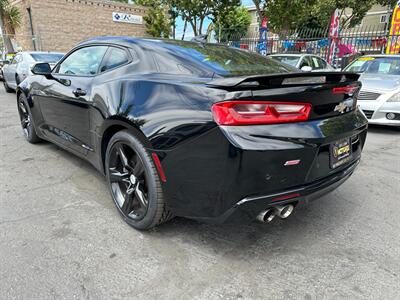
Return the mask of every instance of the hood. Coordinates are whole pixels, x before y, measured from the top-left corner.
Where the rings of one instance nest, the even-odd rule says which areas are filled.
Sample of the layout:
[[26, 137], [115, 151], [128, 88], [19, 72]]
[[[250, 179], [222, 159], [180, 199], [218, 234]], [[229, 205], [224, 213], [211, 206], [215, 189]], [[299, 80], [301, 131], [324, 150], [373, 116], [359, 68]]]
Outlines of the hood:
[[386, 75], [372, 74], [368, 74], [362, 73], [359, 79], [362, 83], [362, 87], [368, 90], [385, 91], [391, 91], [399, 88], [400, 86], [400, 75]]

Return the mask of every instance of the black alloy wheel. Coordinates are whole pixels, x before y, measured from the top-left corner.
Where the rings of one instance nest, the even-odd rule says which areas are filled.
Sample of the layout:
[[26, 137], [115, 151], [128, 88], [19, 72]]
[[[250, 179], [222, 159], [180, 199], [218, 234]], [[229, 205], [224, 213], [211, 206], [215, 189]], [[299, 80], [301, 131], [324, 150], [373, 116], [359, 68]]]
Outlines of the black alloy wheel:
[[148, 229], [168, 220], [171, 216], [166, 206], [162, 191], [162, 187], [156, 170], [150, 155], [143, 145], [134, 135], [129, 132], [124, 130], [117, 133], [112, 137], [109, 143], [106, 154], [106, 173], [110, 191], [116, 206], [126, 222], [137, 229]]
[[40, 141], [40, 139], [37, 135], [34, 127], [32, 121], [32, 117], [30, 113], [29, 109], [27, 105], [25, 96], [22, 93], [18, 98], [17, 105], [18, 103], [18, 110], [20, 118], [22, 130], [27, 141], [31, 143], [36, 143]]

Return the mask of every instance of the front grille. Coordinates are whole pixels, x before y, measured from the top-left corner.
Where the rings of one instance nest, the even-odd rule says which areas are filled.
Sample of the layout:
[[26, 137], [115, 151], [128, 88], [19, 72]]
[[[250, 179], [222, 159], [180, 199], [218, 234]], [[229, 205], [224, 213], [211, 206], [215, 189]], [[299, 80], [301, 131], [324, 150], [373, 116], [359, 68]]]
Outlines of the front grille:
[[366, 115], [367, 119], [371, 119], [372, 116], [374, 112], [373, 110], [363, 110], [363, 113]]
[[377, 98], [382, 95], [379, 93], [363, 91], [360, 91], [359, 95], [358, 100], [363, 100], [372, 101], [377, 99]]

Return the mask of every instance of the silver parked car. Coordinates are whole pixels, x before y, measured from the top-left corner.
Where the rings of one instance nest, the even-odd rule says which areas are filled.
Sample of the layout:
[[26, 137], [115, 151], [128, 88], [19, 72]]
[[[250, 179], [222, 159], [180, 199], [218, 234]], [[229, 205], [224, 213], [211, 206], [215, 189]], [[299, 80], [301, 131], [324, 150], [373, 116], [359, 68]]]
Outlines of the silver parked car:
[[274, 54], [269, 56], [270, 57], [283, 63], [290, 65], [307, 72], [312, 71], [316, 72], [317, 71], [333, 71], [337, 70], [329, 64], [322, 58], [318, 56], [310, 54]]
[[13, 92], [19, 84], [28, 76], [32, 75], [31, 71], [31, 67], [38, 62], [46, 62], [50, 64], [50, 65], [54, 65], [63, 57], [64, 53], [48, 52], [18, 52], [11, 61], [6, 63], [2, 68], [3, 78], [3, 83], [5, 88], [7, 92]]
[[344, 71], [360, 73], [361, 75], [359, 80], [362, 82], [362, 87], [359, 95], [358, 104], [368, 119], [370, 124], [380, 124], [385, 125], [400, 126], [400, 55], [370, 55], [360, 57], [345, 68]]

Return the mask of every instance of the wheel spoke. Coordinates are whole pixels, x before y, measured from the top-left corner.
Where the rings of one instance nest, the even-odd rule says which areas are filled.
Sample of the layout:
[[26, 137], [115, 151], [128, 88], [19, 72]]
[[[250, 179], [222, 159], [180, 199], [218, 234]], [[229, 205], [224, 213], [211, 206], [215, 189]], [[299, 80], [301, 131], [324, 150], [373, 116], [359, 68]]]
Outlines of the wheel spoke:
[[126, 193], [125, 199], [123, 205], [122, 203], [121, 210], [127, 215], [128, 215], [132, 212], [133, 208], [133, 193]]
[[132, 171], [135, 176], [138, 177], [142, 174], [143, 174], [144, 171], [143, 164], [140, 158], [138, 156], [137, 161], [134, 167], [133, 171]]
[[26, 115], [27, 113], [26, 108], [25, 110], [25, 105], [21, 102], [20, 101], [19, 106], [23, 114]]
[[132, 169], [130, 165], [129, 164], [128, 159], [121, 143], [117, 147], [117, 152], [120, 158], [124, 168], [132, 170], [130, 169]]
[[29, 120], [25, 118], [23, 120], [22, 118], [21, 124], [23, 128], [25, 128], [29, 126]]
[[142, 207], [146, 208], [148, 204], [148, 202], [144, 194], [141, 189], [140, 184], [138, 184], [135, 190], [135, 195], [138, 200], [140, 203]]
[[110, 172], [109, 174], [111, 183], [112, 182], [119, 182], [124, 181], [129, 182], [129, 172], [123, 173], [119, 171], [114, 168], [109, 168]]

